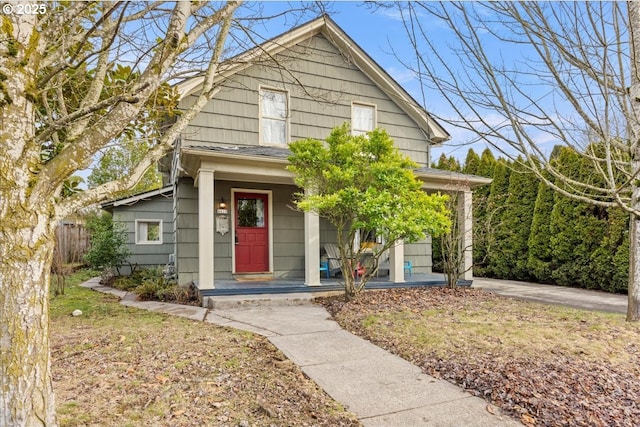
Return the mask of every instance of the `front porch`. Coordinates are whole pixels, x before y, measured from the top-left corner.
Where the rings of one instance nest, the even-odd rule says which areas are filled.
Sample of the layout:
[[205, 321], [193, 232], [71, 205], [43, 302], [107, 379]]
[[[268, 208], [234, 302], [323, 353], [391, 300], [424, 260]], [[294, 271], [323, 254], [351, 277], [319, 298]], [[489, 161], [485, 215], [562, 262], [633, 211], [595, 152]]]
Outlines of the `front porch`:
[[[248, 282], [233, 280], [216, 280], [214, 289], [201, 289], [200, 294], [205, 297], [236, 295], [254, 295], [300, 293], [315, 293], [338, 292], [344, 289], [339, 278], [320, 279], [320, 285], [312, 286], [305, 285], [304, 278], [298, 279], [277, 279], [262, 281], [252, 281]], [[406, 276], [404, 282], [396, 283], [389, 281], [387, 277], [373, 278], [366, 284], [366, 290], [381, 289], [425, 287], [438, 286], [446, 286], [447, 281], [443, 274], [429, 274], [418, 273]], [[459, 286], [471, 286], [471, 280], [460, 280]]]
[[[269, 147], [248, 147], [220, 148], [188, 147], [183, 150], [183, 162], [187, 175], [196, 177], [191, 185], [186, 178], [178, 188], [178, 202], [177, 234], [177, 265], [178, 275], [183, 283], [195, 282], [202, 296], [303, 292], [308, 293], [343, 290], [338, 280], [325, 279], [321, 271], [321, 257], [329, 244], [336, 244], [336, 231], [314, 213], [298, 211], [292, 203], [295, 193], [302, 190], [295, 186], [292, 174], [286, 169], [288, 150]], [[399, 241], [389, 249], [387, 263], [388, 276], [370, 281], [369, 289], [410, 286], [443, 286], [446, 282], [444, 276], [431, 274], [431, 243], [429, 237], [423, 241], [407, 243]], [[423, 182], [423, 190], [429, 192], [441, 191], [457, 194], [458, 223], [462, 252], [462, 279], [469, 283], [472, 278], [472, 207], [471, 190], [474, 186], [487, 184], [487, 179], [424, 168], [415, 172]], [[238, 282], [233, 280], [234, 275], [254, 272], [258, 274], [273, 275], [274, 279], [267, 281]], [[246, 205], [255, 208], [254, 223], [244, 223], [240, 202], [254, 202]], [[262, 259], [260, 266], [245, 262], [246, 254], [258, 254]], [[244, 235], [244, 228], [263, 229], [260, 237]], [[413, 276], [404, 275], [405, 260], [413, 264]]]

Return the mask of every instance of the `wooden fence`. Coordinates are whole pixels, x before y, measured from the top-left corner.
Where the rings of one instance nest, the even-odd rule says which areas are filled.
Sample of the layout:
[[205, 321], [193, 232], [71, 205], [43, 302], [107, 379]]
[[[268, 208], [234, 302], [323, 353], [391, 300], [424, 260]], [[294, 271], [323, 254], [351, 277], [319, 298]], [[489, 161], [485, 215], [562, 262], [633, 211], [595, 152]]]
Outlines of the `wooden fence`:
[[82, 224], [72, 223], [61, 223], [58, 227], [56, 233], [56, 248], [61, 257], [61, 261], [63, 264], [74, 263], [79, 263], [83, 262], [83, 258], [89, 248], [89, 232]]

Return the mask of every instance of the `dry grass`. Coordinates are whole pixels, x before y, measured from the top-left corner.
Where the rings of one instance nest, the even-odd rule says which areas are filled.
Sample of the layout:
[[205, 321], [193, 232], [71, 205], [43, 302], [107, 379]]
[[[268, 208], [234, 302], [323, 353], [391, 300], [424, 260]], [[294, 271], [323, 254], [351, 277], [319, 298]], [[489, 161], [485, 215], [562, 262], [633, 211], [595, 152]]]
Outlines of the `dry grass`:
[[[112, 297], [96, 293], [70, 284], [64, 296], [52, 297], [51, 336], [54, 382], [60, 426], [202, 426], [359, 425], [354, 416], [348, 413], [301, 373], [299, 369], [263, 338], [252, 334], [206, 324], [123, 307]], [[85, 313], [78, 317], [69, 316], [76, 307]]]
[[450, 380], [492, 401], [528, 425], [633, 425], [640, 417], [640, 405], [636, 397], [640, 394], [640, 324], [624, 322], [624, 315], [601, 313], [507, 299], [477, 290], [418, 289], [412, 290], [369, 292], [357, 301], [347, 304], [332, 300], [324, 300], [341, 326], [421, 366], [427, 372]]

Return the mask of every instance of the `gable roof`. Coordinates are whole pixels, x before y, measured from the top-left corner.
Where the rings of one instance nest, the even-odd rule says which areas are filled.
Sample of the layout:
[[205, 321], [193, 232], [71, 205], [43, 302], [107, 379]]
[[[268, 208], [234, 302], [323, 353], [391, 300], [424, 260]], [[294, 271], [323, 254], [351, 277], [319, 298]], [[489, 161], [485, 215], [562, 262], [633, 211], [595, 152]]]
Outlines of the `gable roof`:
[[[451, 138], [450, 134], [398, 83], [380, 66], [327, 15], [322, 16], [289, 31], [228, 60], [223, 63], [217, 76], [216, 80], [221, 81], [253, 65], [254, 61], [266, 55], [273, 56], [316, 35], [321, 34], [344, 53], [348, 54], [354, 64], [405, 112], [426, 134], [433, 144], [439, 144]], [[181, 99], [200, 90], [205, 76], [197, 76], [177, 84]]]

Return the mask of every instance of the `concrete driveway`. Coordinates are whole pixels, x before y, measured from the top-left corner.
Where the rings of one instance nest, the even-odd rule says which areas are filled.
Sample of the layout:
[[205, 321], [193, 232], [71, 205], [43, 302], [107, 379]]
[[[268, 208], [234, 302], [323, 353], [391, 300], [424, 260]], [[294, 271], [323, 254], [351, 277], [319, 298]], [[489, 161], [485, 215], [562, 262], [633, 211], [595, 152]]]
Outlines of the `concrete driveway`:
[[583, 289], [516, 281], [485, 278], [474, 278], [472, 287], [491, 291], [499, 295], [525, 300], [568, 306], [576, 308], [618, 313], [627, 313], [627, 296]]

